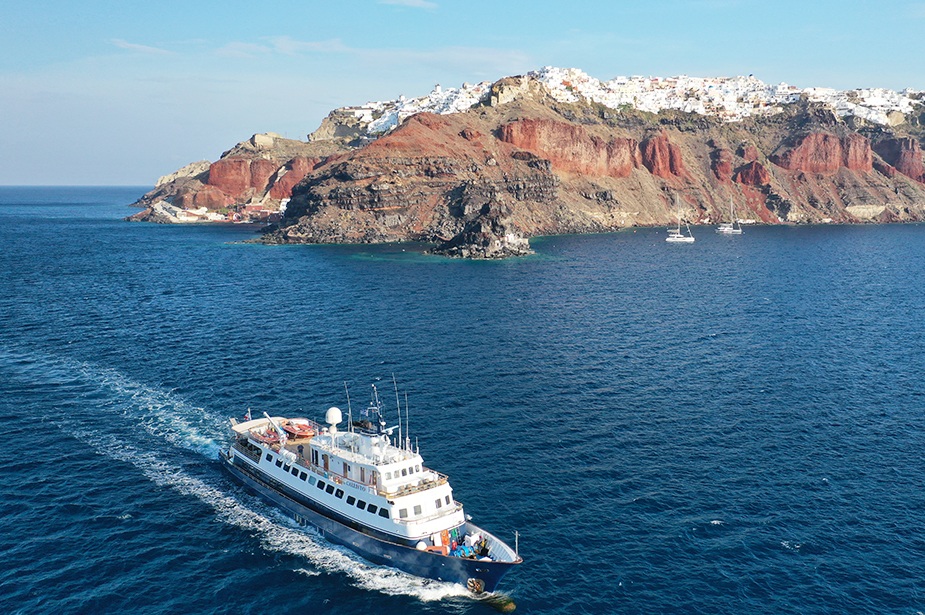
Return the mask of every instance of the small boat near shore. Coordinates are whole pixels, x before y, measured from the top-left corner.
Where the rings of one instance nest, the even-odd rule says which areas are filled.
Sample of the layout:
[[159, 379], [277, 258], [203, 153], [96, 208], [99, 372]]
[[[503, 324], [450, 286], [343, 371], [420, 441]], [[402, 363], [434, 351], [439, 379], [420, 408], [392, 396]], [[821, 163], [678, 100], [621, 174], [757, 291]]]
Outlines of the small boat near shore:
[[687, 234], [682, 233], [681, 226], [682, 219], [681, 214], [680, 203], [678, 202], [677, 195], [675, 195], [675, 204], [677, 205], [678, 217], [678, 223], [677, 227], [673, 229], [671, 228], [668, 229], [668, 235], [666, 238], [666, 242], [675, 243], [693, 243], [695, 240], [690, 229], [689, 225], [686, 225], [687, 229]]
[[734, 211], [734, 206], [731, 198], [730, 200], [730, 222], [724, 222], [719, 224], [716, 229], [717, 233], [729, 235], [738, 235], [743, 233], [741, 225], [737, 226]]
[[[371, 403], [359, 421], [348, 420], [346, 431], [337, 428], [344, 418], [340, 409], [331, 406], [326, 413], [326, 426], [307, 418], [263, 417], [240, 422], [231, 418], [232, 444], [218, 454], [225, 467], [240, 482], [293, 517], [302, 526], [313, 526], [328, 540], [347, 547], [373, 563], [390, 566], [420, 577], [462, 584], [475, 593], [492, 592], [507, 572], [523, 561], [515, 549], [470, 521], [460, 502], [455, 501], [448, 477], [426, 467], [422, 458], [400, 426], [387, 428], [375, 385]], [[391, 437], [395, 429], [399, 429], [398, 438]]]

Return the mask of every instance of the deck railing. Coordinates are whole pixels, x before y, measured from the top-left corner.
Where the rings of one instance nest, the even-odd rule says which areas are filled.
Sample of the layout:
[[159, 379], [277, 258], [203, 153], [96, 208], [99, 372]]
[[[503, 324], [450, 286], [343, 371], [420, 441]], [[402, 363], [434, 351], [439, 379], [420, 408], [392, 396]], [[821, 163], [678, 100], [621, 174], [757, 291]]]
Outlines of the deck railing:
[[[305, 468], [309, 471], [325, 479], [340, 483], [348, 482], [352, 487], [388, 498], [405, 496], [427, 490], [448, 483], [448, 476], [425, 467], [420, 474], [427, 474], [431, 475], [417, 484], [409, 484], [387, 489], [382, 486], [377, 487], [363, 483], [331, 470], [326, 470], [311, 463], [306, 458], [299, 456], [294, 464]], [[236, 447], [256, 462], [259, 461], [260, 453], [252, 454], [236, 442]], [[278, 443], [268, 445], [272, 450], [279, 452], [280, 447]], [[290, 450], [287, 444], [287, 451], [297, 454], [297, 451]]]
[[240, 441], [236, 441], [233, 446], [235, 450], [236, 450], [253, 461], [255, 463], [259, 463], [261, 453], [260, 449], [254, 450], [250, 448], [241, 442]]

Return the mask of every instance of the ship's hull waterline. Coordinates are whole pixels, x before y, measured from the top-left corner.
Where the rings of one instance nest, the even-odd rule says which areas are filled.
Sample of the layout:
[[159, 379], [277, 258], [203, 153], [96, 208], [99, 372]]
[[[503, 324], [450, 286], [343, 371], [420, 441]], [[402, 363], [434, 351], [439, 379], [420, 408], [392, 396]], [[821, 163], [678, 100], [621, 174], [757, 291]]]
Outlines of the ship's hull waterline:
[[[440, 581], [459, 583], [477, 591], [493, 592], [507, 571], [522, 560], [510, 562], [469, 559], [445, 555], [390, 542], [356, 530], [328, 517], [281, 493], [262, 480], [254, 469], [241, 467], [235, 463], [235, 458], [222, 451], [219, 456], [226, 469], [239, 481], [262, 498], [278, 507], [302, 525], [311, 525], [325, 538], [334, 543], [347, 547], [372, 563], [393, 567], [413, 575]], [[464, 528], [468, 532], [477, 532], [498, 541], [493, 535], [467, 521]]]

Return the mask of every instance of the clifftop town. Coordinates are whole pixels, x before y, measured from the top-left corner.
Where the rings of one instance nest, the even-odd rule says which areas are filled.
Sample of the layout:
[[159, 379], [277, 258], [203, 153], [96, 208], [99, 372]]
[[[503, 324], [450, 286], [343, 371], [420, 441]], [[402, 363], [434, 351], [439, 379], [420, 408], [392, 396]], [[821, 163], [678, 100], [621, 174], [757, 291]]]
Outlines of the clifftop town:
[[663, 225], [676, 218], [672, 196], [680, 195], [685, 219], [699, 224], [719, 221], [732, 200], [741, 219], [764, 223], [883, 222], [925, 220], [925, 171], [920, 144], [925, 109], [922, 92], [873, 89], [844, 91], [765, 84], [756, 78], [618, 77], [604, 83], [576, 69], [546, 68], [520, 76], [446, 89], [437, 86], [427, 95], [333, 110], [306, 142], [261, 133], [225, 152], [218, 161], [194, 163], [164, 178], [135, 204], [146, 208], [132, 219], [160, 221], [238, 220], [272, 222], [263, 242], [370, 242], [416, 240], [435, 242], [443, 253], [464, 257], [491, 258], [526, 253], [530, 235], [606, 231], [637, 225]]

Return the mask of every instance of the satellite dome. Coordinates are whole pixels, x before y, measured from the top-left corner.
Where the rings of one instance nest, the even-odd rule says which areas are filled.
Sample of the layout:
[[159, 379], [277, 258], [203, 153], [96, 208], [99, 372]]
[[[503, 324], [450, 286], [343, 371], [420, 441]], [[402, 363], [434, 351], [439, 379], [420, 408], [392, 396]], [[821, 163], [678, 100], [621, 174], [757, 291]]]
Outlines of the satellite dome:
[[325, 419], [328, 424], [335, 426], [341, 422], [342, 422], [342, 413], [340, 409], [336, 407], [330, 407], [326, 412]]

